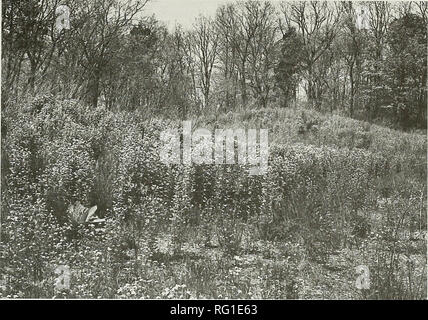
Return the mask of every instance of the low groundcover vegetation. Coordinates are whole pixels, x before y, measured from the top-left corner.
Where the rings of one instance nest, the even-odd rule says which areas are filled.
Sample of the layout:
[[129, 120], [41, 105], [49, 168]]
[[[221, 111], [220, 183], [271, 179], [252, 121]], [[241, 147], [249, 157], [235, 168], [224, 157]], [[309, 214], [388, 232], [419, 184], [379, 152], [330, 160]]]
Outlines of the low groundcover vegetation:
[[[92, 108], [73, 100], [62, 100], [49, 96], [38, 97], [2, 112], [2, 183], [1, 278], [0, 297], [71, 298], [191, 298], [360, 299], [421, 299], [426, 297], [426, 135], [396, 131], [371, 124], [338, 116], [329, 117], [301, 109], [266, 109], [224, 114], [214, 119], [204, 115], [190, 120], [208, 128], [269, 128], [269, 157], [267, 173], [263, 175], [248, 175], [248, 164], [199, 165], [163, 164], [159, 157], [161, 144], [160, 133], [168, 128], [179, 128], [182, 122], [164, 119], [145, 118], [139, 112], [112, 112], [102, 107]], [[70, 218], [69, 207], [79, 202], [86, 208], [97, 205], [96, 222], [78, 223]], [[69, 286], [57, 286], [64, 270], [69, 271]], [[368, 277], [364, 287], [356, 285], [360, 276]], [[368, 272], [362, 275], [356, 269], [363, 265]]]

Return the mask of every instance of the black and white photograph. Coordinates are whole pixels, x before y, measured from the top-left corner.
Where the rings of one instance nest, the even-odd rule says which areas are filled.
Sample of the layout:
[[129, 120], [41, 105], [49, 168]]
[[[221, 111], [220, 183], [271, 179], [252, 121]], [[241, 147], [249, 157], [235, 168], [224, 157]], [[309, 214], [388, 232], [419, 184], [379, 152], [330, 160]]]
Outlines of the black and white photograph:
[[[427, 59], [428, 1], [140, 0], [1, 0], [1, 143], [0, 300], [157, 300], [179, 301], [162, 313], [197, 318], [222, 315], [262, 317], [264, 312], [256, 301], [281, 300], [427, 300]], [[211, 307], [193, 304], [200, 300], [218, 303]]]

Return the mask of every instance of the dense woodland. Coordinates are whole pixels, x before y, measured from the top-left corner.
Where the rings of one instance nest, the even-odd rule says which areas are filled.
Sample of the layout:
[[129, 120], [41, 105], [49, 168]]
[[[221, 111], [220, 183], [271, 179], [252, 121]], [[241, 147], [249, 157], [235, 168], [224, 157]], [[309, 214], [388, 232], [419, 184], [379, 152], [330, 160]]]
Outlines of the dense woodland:
[[[257, 109], [270, 106], [289, 107], [295, 105], [297, 89], [304, 97], [308, 107], [319, 111], [342, 114], [369, 121], [380, 120], [397, 127], [426, 127], [427, 2], [331, 2], [271, 2], [253, 1], [227, 4], [220, 7], [214, 17], [199, 17], [190, 30], [184, 30], [179, 25], [170, 31], [154, 17], [145, 16], [145, 1], [117, 1], [113, 0], [75, 1], [44, 0], [40, 1], [7, 1], [2, 2], [3, 13], [2, 68], [2, 105], [15, 101], [25, 94], [49, 93], [67, 99], [77, 99], [96, 107], [101, 104], [112, 110], [132, 110], [179, 115], [184, 118], [193, 113], [230, 111], [238, 108]], [[70, 29], [57, 30], [55, 10], [61, 3], [70, 6]], [[357, 23], [363, 17], [366, 23]]]
[[[427, 295], [426, 279], [427, 59], [427, 2], [333, 2], [309, 1], [284, 2], [244, 1], [220, 5], [213, 16], [199, 16], [190, 28], [168, 26], [146, 13], [147, 2], [135, 0], [3, 0], [2, 13], [0, 298], [165, 298], [374, 299], [425, 299]], [[166, 165], [159, 160], [160, 133], [168, 129], [182, 129], [182, 120], [191, 120], [195, 128], [267, 129], [269, 133], [269, 165], [266, 175], [250, 176], [246, 164], [216, 165]], [[61, 4], [70, 7], [69, 28], [57, 28], [67, 24], [56, 11]]]

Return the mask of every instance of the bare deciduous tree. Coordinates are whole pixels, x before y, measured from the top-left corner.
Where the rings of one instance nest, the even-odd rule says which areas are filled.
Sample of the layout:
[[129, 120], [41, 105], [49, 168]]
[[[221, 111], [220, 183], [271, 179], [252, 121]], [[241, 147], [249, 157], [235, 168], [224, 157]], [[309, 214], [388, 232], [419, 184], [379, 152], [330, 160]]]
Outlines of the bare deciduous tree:
[[212, 78], [213, 68], [216, 62], [218, 45], [219, 34], [215, 30], [212, 20], [201, 16], [195, 22], [193, 30], [190, 34], [191, 45], [191, 52], [195, 55], [197, 68], [200, 72], [198, 77], [202, 91], [204, 102], [203, 101], [205, 109], [209, 105], [210, 93]]
[[320, 94], [316, 85], [317, 79], [315, 72], [315, 65], [321, 57], [330, 47], [339, 30], [338, 26], [340, 22], [341, 11], [338, 5], [325, 2], [309, 1], [311, 2], [283, 2], [281, 5], [281, 10], [285, 24], [289, 26], [295, 26], [302, 36], [304, 57], [302, 58], [304, 64], [306, 83], [307, 81], [306, 91], [309, 102], [312, 106], [315, 102], [319, 108]]

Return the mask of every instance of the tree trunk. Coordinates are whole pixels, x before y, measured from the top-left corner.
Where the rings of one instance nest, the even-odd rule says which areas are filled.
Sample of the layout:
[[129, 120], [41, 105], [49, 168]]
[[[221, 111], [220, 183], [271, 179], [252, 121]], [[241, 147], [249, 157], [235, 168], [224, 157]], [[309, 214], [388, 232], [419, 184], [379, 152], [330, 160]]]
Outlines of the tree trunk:
[[99, 89], [100, 75], [99, 70], [95, 70], [92, 77], [89, 81], [88, 89], [87, 94], [87, 103], [91, 105], [93, 108], [97, 108], [98, 104], [99, 93]]
[[35, 81], [37, 66], [35, 62], [30, 61], [30, 75], [28, 79], [28, 83], [30, 90], [30, 94], [33, 95], [35, 91]]
[[352, 118], [354, 114], [354, 71], [354, 60], [350, 66], [350, 83], [351, 87], [350, 98], [350, 108], [349, 106], [350, 117]]

